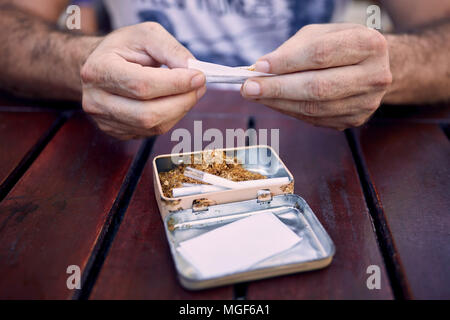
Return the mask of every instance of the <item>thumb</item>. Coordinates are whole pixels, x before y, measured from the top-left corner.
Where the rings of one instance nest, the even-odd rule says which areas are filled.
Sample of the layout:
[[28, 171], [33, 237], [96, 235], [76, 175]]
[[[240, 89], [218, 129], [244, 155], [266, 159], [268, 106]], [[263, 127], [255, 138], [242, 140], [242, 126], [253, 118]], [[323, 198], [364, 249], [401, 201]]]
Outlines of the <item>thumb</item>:
[[188, 68], [188, 59], [193, 59], [194, 57], [190, 51], [181, 44], [166, 30], [158, 23], [146, 23], [148, 28], [147, 33], [146, 45], [145, 48], [148, 54], [154, 59], [160, 63], [165, 65], [172, 69], [173, 68]]
[[263, 56], [256, 61], [255, 66], [255, 71], [260, 72], [278, 74], [284, 74], [291, 73], [297, 71], [294, 67], [296, 67], [296, 65], [291, 64], [291, 55], [289, 46], [285, 43], [274, 51]]

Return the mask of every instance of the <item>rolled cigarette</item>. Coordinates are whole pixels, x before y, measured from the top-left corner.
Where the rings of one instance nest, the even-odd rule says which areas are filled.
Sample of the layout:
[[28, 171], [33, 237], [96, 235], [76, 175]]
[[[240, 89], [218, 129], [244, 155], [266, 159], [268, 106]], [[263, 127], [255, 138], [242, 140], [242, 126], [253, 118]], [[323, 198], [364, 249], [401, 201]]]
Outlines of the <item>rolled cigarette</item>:
[[173, 196], [174, 197], [176, 198], [190, 195], [207, 193], [220, 191], [229, 190], [229, 189], [218, 186], [208, 185], [195, 185], [197, 186], [187, 187], [175, 188], [172, 190]]
[[[179, 197], [197, 194], [207, 193], [227, 190], [228, 189], [223, 187], [212, 185], [200, 185], [188, 186], [191, 184], [187, 184], [183, 184], [184, 187], [178, 188], [174, 188], [172, 192], [173, 192], [173, 197]], [[289, 183], [289, 177], [281, 177], [279, 178], [275, 178], [256, 180], [245, 181], [237, 182], [241, 186], [246, 188], [253, 187], [266, 187], [278, 184], [284, 184]]]
[[219, 186], [231, 189], [239, 189], [243, 187], [238, 184], [239, 183], [214, 175], [198, 170], [194, 169], [190, 167], [186, 167], [184, 174], [185, 176], [201, 182], [208, 183], [217, 186]]

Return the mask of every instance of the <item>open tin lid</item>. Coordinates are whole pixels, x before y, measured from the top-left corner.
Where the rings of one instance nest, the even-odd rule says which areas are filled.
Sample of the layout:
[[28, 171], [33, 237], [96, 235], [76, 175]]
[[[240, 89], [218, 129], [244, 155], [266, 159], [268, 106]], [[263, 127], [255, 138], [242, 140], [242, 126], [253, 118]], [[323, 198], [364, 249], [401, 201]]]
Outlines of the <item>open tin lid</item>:
[[[309, 270], [322, 268], [330, 264], [335, 251], [334, 244], [306, 202], [299, 196], [294, 194], [294, 178], [275, 151], [267, 146], [246, 147], [220, 150], [238, 159], [246, 170], [259, 173], [269, 178], [289, 177], [289, 183], [262, 187], [253, 187], [242, 189], [236, 189], [172, 198], [164, 196], [159, 177], [159, 172], [169, 171], [190, 158], [193, 154], [200, 155], [204, 152], [200, 152], [157, 156], [153, 161], [155, 192], [163, 223], [180, 282], [187, 289], [199, 289], [252, 280]], [[242, 219], [264, 213], [271, 213], [301, 239], [298, 243], [286, 250], [238, 271], [228, 272], [212, 271], [205, 275], [181, 254], [180, 244]]]
[[[263, 278], [309, 270], [322, 268], [330, 264], [335, 251], [334, 244], [305, 201], [296, 194], [274, 196], [270, 201], [252, 200], [210, 206], [208, 210], [197, 213], [190, 209], [169, 214], [164, 221], [165, 230], [180, 281], [185, 288], [192, 289], [198, 289]], [[180, 253], [179, 249], [180, 243], [195, 238], [222, 226], [250, 216], [266, 213], [267, 212], [273, 213], [277, 218], [300, 238], [300, 242], [289, 249], [257, 263], [246, 269], [230, 273], [217, 273], [205, 276]]]

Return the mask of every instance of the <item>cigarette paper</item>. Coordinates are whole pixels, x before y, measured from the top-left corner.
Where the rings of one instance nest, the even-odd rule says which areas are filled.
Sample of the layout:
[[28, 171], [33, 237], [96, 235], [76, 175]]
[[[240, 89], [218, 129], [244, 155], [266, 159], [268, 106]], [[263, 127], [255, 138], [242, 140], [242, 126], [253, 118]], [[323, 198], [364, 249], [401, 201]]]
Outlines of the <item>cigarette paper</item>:
[[[183, 184], [183, 187], [179, 188], [175, 188], [172, 190], [174, 198], [179, 197], [198, 194], [221, 191], [227, 190], [229, 188], [226, 188], [214, 185], [201, 185]], [[250, 187], [266, 187], [278, 184], [282, 184], [289, 183], [289, 177], [282, 177], [280, 178], [275, 178], [255, 180], [236, 182], [240, 185], [247, 188]]]
[[205, 74], [207, 83], [235, 83], [242, 84], [248, 79], [252, 77], [261, 77], [274, 76], [271, 74], [253, 71], [254, 67], [253, 66], [245, 67], [231, 67], [210, 63], [205, 62], [192, 59], [188, 59], [188, 69], [194, 69], [199, 70]]
[[177, 249], [184, 259], [188, 262], [204, 277], [217, 277], [247, 270], [256, 264], [266, 259], [281, 253], [291, 248], [303, 240], [271, 212], [267, 212], [250, 216], [230, 223], [198, 236], [179, 243]]

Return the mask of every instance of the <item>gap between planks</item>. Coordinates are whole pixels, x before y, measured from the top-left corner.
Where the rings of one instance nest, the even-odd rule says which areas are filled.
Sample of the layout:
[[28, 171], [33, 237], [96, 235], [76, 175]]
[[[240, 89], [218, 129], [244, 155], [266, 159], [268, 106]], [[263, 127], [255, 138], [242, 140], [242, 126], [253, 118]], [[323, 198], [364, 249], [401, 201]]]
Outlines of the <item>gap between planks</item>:
[[350, 148], [365, 199], [373, 226], [375, 230], [378, 245], [382, 255], [388, 275], [390, 284], [395, 298], [403, 300], [408, 299], [414, 299], [411, 290], [407, 281], [406, 274], [403, 267], [390, 229], [381, 203], [379, 199], [375, 188], [372, 182], [363, 154], [362, 149], [356, 137], [354, 129], [346, 129], [345, 135]]
[[48, 129], [39, 139], [29, 151], [24, 156], [19, 163], [6, 179], [2, 185], [0, 185], [0, 202], [5, 199], [8, 194], [22, 177], [41, 153], [55, 135], [68, 119], [73, 115], [73, 111], [67, 111], [61, 113]]
[[130, 166], [115, 200], [109, 212], [100, 234], [86, 265], [82, 278], [82, 285], [80, 290], [76, 290], [72, 298], [74, 300], [88, 300], [96, 282], [106, 258], [121, 224], [138, 183], [151, 152], [156, 139], [156, 136], [143, 141]]

